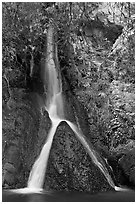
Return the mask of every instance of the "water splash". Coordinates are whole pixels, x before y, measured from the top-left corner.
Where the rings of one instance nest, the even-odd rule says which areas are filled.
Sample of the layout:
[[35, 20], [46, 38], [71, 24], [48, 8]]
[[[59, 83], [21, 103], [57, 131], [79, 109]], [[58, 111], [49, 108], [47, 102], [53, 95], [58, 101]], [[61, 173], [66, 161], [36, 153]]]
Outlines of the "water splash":
[[20, 194], [25, 194], [38, 193], [42, 194], [46, 192], [42, 189], [44, 188], [31, 188], [25, 187], [27, 188], [13, 189], [9, 189], [8, 192]]
[[119, 187], [115, 186], [114, 190], [115, 188], [115, 191], [121, 191], [122, 192], [129, 191], [131, 190], [125, 187]]

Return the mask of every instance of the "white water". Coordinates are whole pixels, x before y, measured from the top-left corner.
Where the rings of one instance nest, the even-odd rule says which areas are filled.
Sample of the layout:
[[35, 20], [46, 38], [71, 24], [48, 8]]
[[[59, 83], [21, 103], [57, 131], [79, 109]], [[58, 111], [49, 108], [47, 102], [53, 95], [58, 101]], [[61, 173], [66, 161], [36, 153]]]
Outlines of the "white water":
[[45, 69], [48, 70], [44, 73], [48, 74], [48, 92], [47, 96], [46, 107], [45, 107], [49, 114], [52, 123], [51, 128], [48, 134], [46, 141], [38, 158], [34, 164], [30, 173], [30, 174], [27, 187], [31, 189], [31, 188], [35, 188], [40, 189], [43, 187], [44, 180], [48, 162], [49, 155], [55, 133], [58, 126], [61, 121], [60, 117], [63, 117], [63, 104], [61, 95], [60, 91], [60, 87], [58, 81], [58, 76], [56, 71], [55, 64], [53, 58], [53, 32], [52, 27], [50, 27], [48, 32], [47, 39], [47, 56], [46, 60]]
[[52, 120], [52, 126], [48, 135], [47, 141], [46, 142], [38, 158], [34, 164], [29, 177], [28, 184], [28, 188], [35, 188], [39, 189], [43, 187], [44, 179], [47, 166], [48, 162], [49, 155], [53, 139], [56, 129], [60, 122], [61, 121], [57, 119], [53, 119], [55, 120]]
[[[46, 69], [45, 73], [48, 74], [49, 83], [48, 92], [46, 103], [45, 107], [49, 114], [50, 120], [51, 118], [52, 125], [47, 137], [45, 144], [43, 147], [39, 156], [35, 162], [30, 173], [27, 188], [24, 188], [24, 193], [28, 192], [42, 192], [43, 185], [47, 167], [48, 163], [48, 160], [53, 140], [56, 130], [58, 126], [61, 121], [66, 121], [71, 128], [74, 132], [78, 139], [81, 143], [87, 152], [94, 163], [101, 171], [104, 175], [110, 185], [111, 186], [117, 191], [122, 191], [122, 188], [118, 187], [116, 187], [103, 161], [96, 151], [93, 149], [82, 132], [81, 129], [74, 124], [69, 121], [65, 120], [64, 113], [63, 102], [62, 97], [61, 84], [59, 84], [59, 81], [57, 72], [53, 58], [53, 32], [52, 28], [50, 28], [47, 37], [48, 44], [47, 45], [47, 51], [48, 49], [45, 69]], [[13, 192], [20, 192], [20, 190], [23, 194], [23, 189], [18, 189]]]

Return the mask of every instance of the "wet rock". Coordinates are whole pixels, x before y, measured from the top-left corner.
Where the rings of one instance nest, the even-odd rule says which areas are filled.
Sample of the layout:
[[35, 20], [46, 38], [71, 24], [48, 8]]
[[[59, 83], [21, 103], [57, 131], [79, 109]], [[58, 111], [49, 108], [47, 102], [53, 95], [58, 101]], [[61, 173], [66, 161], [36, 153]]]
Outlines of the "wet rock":
[[90, 139], [91, 139], [90, 130], [88, 121], [88, 117], [85, 109], [82, 103], [79, 101], [78, 100], [75, 95], [74, 95], [69, 91], [68, 91], [62, 96], [64, 97], [65, 111], [65, 118], [70, 121], [73, 122], [83, 131], [84, 135]]
[[[35, 96], [35, 103], [32, 96], [36, 94], [31, 94], [21, 90], [16, 89], [12, 91], [10, 106], [3, 110], [3, 179], [4, 187], [6, 184], [6, 188], [16, 188], [25, 187], [27, 183], [28, 177], [33, 164], [40, 151], [40, 148], [38, 148], [38, 139], [39, 119], [41, 114], [40, 110], [40, 106], [38, 106], [38, 100]], [[39, 151], [35, 150], [39, 149]]]
[[45, 184], [44, 188], [47, 189], [61, 191], [75, 191], [92, 192], [92, 193], [104, 191], [112, 190], [106, 179], [100, 170], [93, 162], [83, 147], [77, 139], [74, 133], [68, 125], [64, 122], [62, 122], [57, 129], [54, 139], [52, 147], [48, 164], [48, 167], [45, 180]]
[[5, 170], [6, 170], [12, 173], [15, 173], [16, 171], [15, 167], [11, 164], [10, 163], [6, 163], [4, 166]]
[[133, 149], [129, 151], [125, 154], [119, 159], [119, 164], [123, 171], [126, 177], [128, 178], [129, 182], [131, 182], [134, 186], [135, 184], [135, 149]]
[[7, 163], [6, 162], [3, 169], [2, 182], [4, 188], [9, 188], [11, 186], [15, 185], [16, 179], [16, 175], [17, 171], [13, 164]]
[[135, 151], [134, 153], [135, 147], [135, 143], [133, 140], [129, 140], [128, 142], [127, 140], [127, 144], [120, 145], [116, 148], [107, 153], [107, 157], [109, 165], [110, 165], [113, 170], [114, 175], [117, 181], [118, 185], [124, 185], [129, 187], [130, 188], [134, 188], [135, 180]]
[[3, 185], [5, 189], [6, 188], [8, 187], [9, 188], [14, 185], [15, 185], [16, 181], [16, 177], [15, 179], [16, 176], [13, 174], [7, 171], [5, 171], [4, 174], [3, 178], [4, 177]]
[[19, 147], [13, 146], [11, 145], [13, 144], [9, 145], [9, 146], [6, 150], [5, 160], [10, 163], [14, 165], [14, 167], [15, 165], [17, 169], [20, 165], [20, 152], [18, 148]]

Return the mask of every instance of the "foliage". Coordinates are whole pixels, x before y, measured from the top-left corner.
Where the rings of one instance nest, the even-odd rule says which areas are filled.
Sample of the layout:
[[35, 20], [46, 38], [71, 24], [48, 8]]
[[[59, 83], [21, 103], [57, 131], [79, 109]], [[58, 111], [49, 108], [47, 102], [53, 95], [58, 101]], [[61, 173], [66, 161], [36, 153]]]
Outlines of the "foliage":
[[[43, 15], [43, 4], [35, 3], [9, 3], [5, 2], [7, 3], [3, 3], [3, 48], [3, 71], [10, 80], [11, 82], [13, 78], [19, 79], [15, 86], [21, 87], [26, 85], [26, 78], [30, 75], [33, 68], [34, 64], [36, 64], [40, 57], [39, 55], [43, 53], [43, 41], [45, 41], [45, 35], [44, 33], [47, 25], [46, 20], [47, 22], [47, 17]], [[20, 80], [23, 82], [23, 85], [20, 84]]]

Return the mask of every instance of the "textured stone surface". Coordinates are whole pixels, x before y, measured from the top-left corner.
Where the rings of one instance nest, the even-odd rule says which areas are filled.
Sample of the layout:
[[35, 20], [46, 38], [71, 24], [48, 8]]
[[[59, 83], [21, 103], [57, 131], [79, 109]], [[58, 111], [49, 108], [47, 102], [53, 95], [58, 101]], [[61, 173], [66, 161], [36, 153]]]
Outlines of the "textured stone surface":
[[124, 173], [128, 178], [130, 182], [134, 185], [135, 185], [135, 148], [131, 150], [130, 150], [124, 155], [123, 155], [119, 161], [119, 164], [122, 169]]
[[[47, 114], [41, 114], [42, 109], [41, 108], [41, 101], [37, 98], [39, 98], [36, 93], [27, 93], [23, 90], [14, 89], [12, 93], [13, 94], [8, 105], [5, 105], [3, 109], [3, 188], [16, 188], [25, 187], [27, 184], [28, 177], [33, 164], [40, 152], [41, 147], [43, 144], [50, 125], [50, 122]], [[39, 132], [39, 126], [41, 126], [41, 119], [45, 117], [45, 121], [47, 121], [44, 132], [44, 138], [39, 137], [38, 130]]]
[[76, 191], [91, 192], [93, 193], [101, 191], [106, 191], [111, 189], [112, 190], [103, 174], [101, 172], [93, 163], [91, 159], [77, 139], [75, 135], [68, 125], [64, 122], [62, 122], [58, 128], [56, 133], [51, 151], [48, 167], [46, 176], [45, 181], [45, 189], [59, 190], [64, 191]]

